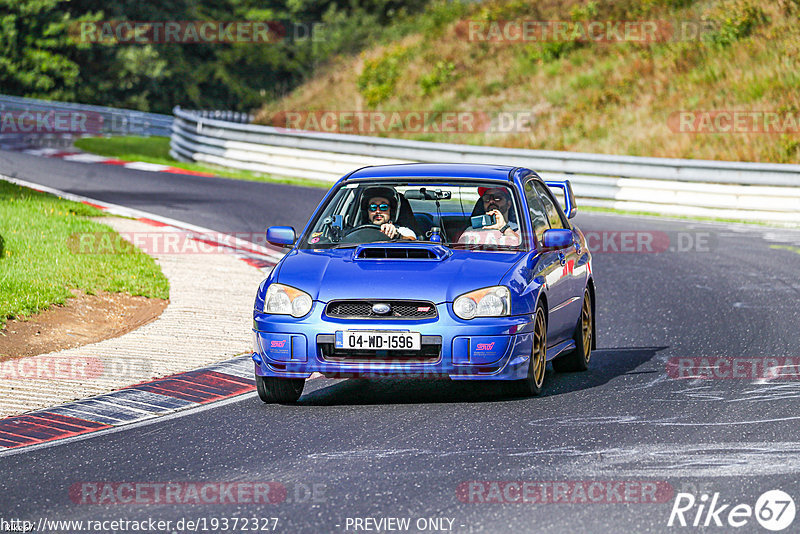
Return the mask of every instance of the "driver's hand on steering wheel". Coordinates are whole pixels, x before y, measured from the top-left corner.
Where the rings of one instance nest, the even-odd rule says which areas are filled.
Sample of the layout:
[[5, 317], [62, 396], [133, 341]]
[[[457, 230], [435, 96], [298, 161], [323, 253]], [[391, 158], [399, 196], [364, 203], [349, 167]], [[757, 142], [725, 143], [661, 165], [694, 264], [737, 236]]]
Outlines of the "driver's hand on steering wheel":
[[399, 235], [397, 229], [392, 222], [388, 222], [390, 223], [385, 223], [380, 226], [380, 231], [386, 235], [390, 238], [394, 238]]

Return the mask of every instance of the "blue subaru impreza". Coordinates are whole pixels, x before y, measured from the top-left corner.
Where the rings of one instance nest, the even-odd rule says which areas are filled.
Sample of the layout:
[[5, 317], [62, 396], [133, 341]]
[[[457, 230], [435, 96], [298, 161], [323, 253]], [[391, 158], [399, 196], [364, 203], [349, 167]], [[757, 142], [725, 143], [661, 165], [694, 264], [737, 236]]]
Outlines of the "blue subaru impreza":
[[271, 227], [266, 231], [269, 243], [291, 248], [257, 290], [254, 313], [254, 363], [258, 394], [264, 402], [293, 403], [301, 396], [305, 379], [316, 372], [328, 377], [405, 377], [508, 381], [516, 395], [538, 395], [542, 389], [547, 361], [552, 360], [555, 371], [586, 371], [595, 342], [594, 327], [595, 294], [590, 254], [583, 233], [568, 221], [577, 211], [569, 181], [545, 182], [530, 169], [505, 166], [460, 164], [405, 164], [361, 168], [340, 179], [329, 191], [298, 238], [292, 227]]

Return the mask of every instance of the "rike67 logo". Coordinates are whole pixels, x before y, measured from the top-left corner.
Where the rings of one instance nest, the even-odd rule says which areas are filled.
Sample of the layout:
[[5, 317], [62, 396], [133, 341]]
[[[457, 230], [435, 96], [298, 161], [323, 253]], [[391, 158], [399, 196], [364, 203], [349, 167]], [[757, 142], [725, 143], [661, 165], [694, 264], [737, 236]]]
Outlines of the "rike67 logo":
[[760, 495], [753, 506], [747, 503], [731, 504], [720, 500], [720, 493], [715, 493], [711, 496], [703, 492], [698, 499], [693, 493], [677, 493], [667, 525], [685, 527], [713, 527], [740, 528], [750, 523], [753, 518], [764, 528], [771, 531], [782, 531], [793, 523], [796, 512], [795, 502], [789, 494], [780, 490], [771, 490]]

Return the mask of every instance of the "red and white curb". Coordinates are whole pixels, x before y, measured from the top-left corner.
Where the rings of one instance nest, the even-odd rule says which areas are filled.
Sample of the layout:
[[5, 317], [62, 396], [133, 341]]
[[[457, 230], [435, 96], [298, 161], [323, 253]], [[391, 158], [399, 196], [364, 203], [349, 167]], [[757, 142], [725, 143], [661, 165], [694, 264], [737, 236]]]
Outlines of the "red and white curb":
[[8, 450], [40, 444], [108, 429], [166, 415], [254, 391], [253, 363], [249, 356], [241, 356], [236, 358], [199, 369], [169, 376], [129, 387], [109, 393], [29, 413], [0, 420], [0, 454]]
[[175, 174], [180, 174], [209, 177], [215, 176], [215, 174], [178, 168], [166, 165], [143, 162], [132, 162], [78, 151], [53, 148], [42, 148], [38, 149], [24, 149], [19, 152], [42, 157], [56, 158], [74, 162], [89, 163], [95, 163], [113, 165], [135, 170], [139, 170], [153, 172], [165, 172]]
[[[146, 424], [157, 418], [182, 416], [178, 412], [207, 407], [213, 403], [233, 402], [234, 398], [255, 391], [254, 365], [250, 355], [244, 355], [205, 367], [145, 382], [108, 393], [0, 420], [0, 456], [18, 453], [20, 449], [47, 446], [56, 441], [80, 439], [87, 434], [103, 431], [115, 431], [125, 426]], [[319, 373], [313, 373], [307, 380], [325, 378]]]
[[279, 248], [268, 245], [259, 245], [228, 234], [224, 234], [202, 227], [143, 211], [97, 200], [63, 191], [38, 184], [0, 175], [0, 179], [24, 187], [45, 193], [56, 195], [62, 198], [79, 202], [95, 207], [109, 214], [132, 218], [149, 225], [161, 228], [165, 231], [182, 232], [192, 239], [214, 246], [221, 252], [229, 252], [234, 256], [257, 268], [267, 270], [272, 268], [283, 256], [285, 252]]

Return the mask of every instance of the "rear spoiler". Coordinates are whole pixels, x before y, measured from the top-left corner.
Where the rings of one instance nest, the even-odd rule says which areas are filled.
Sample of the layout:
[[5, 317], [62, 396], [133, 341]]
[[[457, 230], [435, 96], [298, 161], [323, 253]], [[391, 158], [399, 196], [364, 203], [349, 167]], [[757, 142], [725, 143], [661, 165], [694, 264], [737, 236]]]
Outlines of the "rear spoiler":
[[570, 180], [564, 180], [562, 181], [545, 181], [546, 185], [550, 188], [558, 188], [563, 190], [564, 195], [565, 205], [563, 208], [567, 218], [573, 218], [577, 212], [577, 207], [571, 185]]

